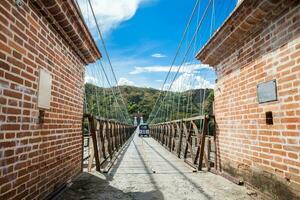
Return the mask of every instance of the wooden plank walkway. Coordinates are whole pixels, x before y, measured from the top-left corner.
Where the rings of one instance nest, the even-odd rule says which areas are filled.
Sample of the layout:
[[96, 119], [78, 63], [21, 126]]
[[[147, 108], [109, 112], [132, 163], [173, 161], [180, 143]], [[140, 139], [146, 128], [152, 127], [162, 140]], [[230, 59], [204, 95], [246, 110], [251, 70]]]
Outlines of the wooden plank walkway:
[[189, 199], [206, 200], [215, 199], [226, 200], [253, 199], [247, 195], [247, 191], [245, 187], [236, 185], [221, 177], [208, 172], [200, 172], [194, 173], [192, 169], [184, 162], [168, 151], [152, 138], [140, 138], [135, 134], [131, 141], [120, 154], [116, 162], [108, 174], [101, 174], [97, 172], [89, 173], [86, 172], [80, 175], [74, 182], [58, 199], [107, 199], [111, 200], [116, 199], [140, 199], [144, 200], [157, 199], [168, 199], [172, 200], [177, 199]]

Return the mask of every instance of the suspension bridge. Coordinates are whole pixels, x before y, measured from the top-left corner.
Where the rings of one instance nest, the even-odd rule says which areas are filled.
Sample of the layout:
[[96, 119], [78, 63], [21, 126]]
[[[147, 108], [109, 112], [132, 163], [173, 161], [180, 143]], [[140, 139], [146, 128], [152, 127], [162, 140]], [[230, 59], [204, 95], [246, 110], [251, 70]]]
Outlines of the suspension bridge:
[[[101, 30], [90, 0], [87, 0], [89, 7], [83, 12], [92, 14], [87, 19], [88, 24], [95, 23], [107, 62], [99, 61], [87, 68], [86, 76], [92, 79], [92, 83], [97, 87], [91, 93], [85, 95], [85, 114], [83, 120], [83, 127], [85, 127], [85, 148], [83, 155], [83, 168], [87, 167], [86, 172], [59, 198], [64, 199], [96, 198], [111, 199], [251, 199], [267, 198], [251, 188], [247, 189], [238, 185], [243, 185], [243, 179], [236, 178], [229, 173], [220, 172], [221, 166], [219, 143], [216, 137], [216, 125], [213, 103], [206, 101], [211, 90], [205, 81], [208, 77], [200, 71], [189, 70], [197, 52], [216, 31], [216, 19], [220, 10], [226, 8], [215, 5], [215, 0], [209, 0], [205, 3], [196, 1], [183, 33], [167, 74], [149, 116], [145, 116], [150, 127], [151, 138], [138, 137], [139, 127], [132, 126], [132, 120], [133, 116], [128, 113], [126, 101], [118, 84], [116, 75], [102, 35]], [[195, 73], [205, 79], [196, 86]], [[199, 87], [204, 89], [197, 91], [198, 100], [195, 104], [195, 92], [191, 89]], [[178, 80], [179, 74], [185, 71], [188, 79]], [[106, 102], [100, 100], [110, 94], [113, 98]], [[90, 96], [97, 97], [89, 102]], [[203, 28], [205, 22], [207, 29]], [[91, 17], [94, 22], [89, 22]]]
[[[118, 81], [118, 71], [106, 41], [101, 21], [96, 12], [98, 8], [92, 0], [39, 1], [21, 0], [0, 0], [0, 7], [0, 148], [0, 199], [59, 199], [63, 200], [84, 199], [188, 199], [221, 200], [260, 199], [297, 200], [300, 195], [300, 90], [299, 85], [300, 73], [300, 5], [298, 0], [233, 0], [222, 2], [215, 0], [195, 0], [186, 21], [166, 74], [159, 89], [153, 89], [151, 84], [144, 88], [121, 85]], [[150, 137], [141, 136], [142, 126], [146, 127]]]
[[[143, 137], [138, 137], [136, 131], [128, 140], [120, 150], [114, 163], [106, 173], [99, 173], [95, 171], [89, 172], [85, 172], [79, 176], [67, 190], [60, 195], [58, 199], [154, 199], [252, 199], [248, 194], [253, 192], [230, 181], [222, 177], [211, 173], [206, 173], [207, 169], [201, 172], [197, 172], [196, 168], [184, 162], [183, 155], [181, 159], [177, 157], [177, 152], [171, 153], [170, 149], [160, 141], [153, 138]], [[189, 159], [192, 157], [188, 156], [184, 159]]]
[[[210, 21], [208, 35], [212, 36], [215, 26], [216, 14], [215, 1], [211, 0], [204, 4], [197, 0], [188, 20], [169, 70], [149, 116], [145, 116], [150, 127], [151, 138], [139, 137], [139, 126], [133, 126], [133, 115], [130, 115], [127, 109], [127, 100], [118, 84], [116, 74], [102, 35], [100, 26], [93, 7], [90, 0], [87, 1], [88, 7], [82, 12], [91, 17], [85, 17], [87, 24], [95, 24], [100, 38], [106, 60], [100, 60], [86, 68], [86, 76], [94, 86], [86, 89], [83, 123], [84, 140], [83, 161], [83, 167], [87, 171], [80, 176], [66, 192], [61, 195], [60, 199], [147, 199], [222, 199], [250, 199], [246, 189], [238, 186], [239, 181], [228, 177], [233, 183], [217, 175], [217, 150], [215, 130], [215, 123], [212, 104], [208, 105], [207, 96], [211, 90], [204, 82], [200, 83], [201, 90], [196, 92], [192, 90], [195, 86], [196, 79], [177, 81], [178, 75], [184, 71], [189, 71], [188, 75], [195, 72], [189, 68], [199, 46], [199, 33], [205, 21]], [[205, 7], [200, 15], [200, 6]], [[190, 88], [186, 88], [184, 84], [189, 84]], [[108, 101], [100, 100], [109, 97]], [[195, 94], [198, 98], [195, 104]], [[179, 62], [178, 66], [174, 65]]]

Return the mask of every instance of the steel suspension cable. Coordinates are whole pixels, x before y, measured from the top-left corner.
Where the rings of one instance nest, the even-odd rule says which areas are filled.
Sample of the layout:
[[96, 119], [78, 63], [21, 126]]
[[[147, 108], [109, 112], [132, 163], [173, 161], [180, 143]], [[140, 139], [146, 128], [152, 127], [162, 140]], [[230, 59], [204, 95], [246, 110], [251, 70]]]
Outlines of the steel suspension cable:
[[[202, 17], [198, 25], [194, 34], [190, 43], [189, 44], [187, 49], [185, 53], [182, 61], [169, 87], [169, 91], [172, 86], [182, 66], [185, 61], [187, 56], [190, 51], [190, 49], [196, 37], [205, 17], [209, 7], [212, 1], [213, 0], [209, 0], [209, 1], [204, 12]], [[164, 101], [166, 96], [166, 94], [163, 100]], [[161, 105], [160, 106], [158, 110], [160, 109]], [[154, 119], [156, 116], [155, 114]], [[151, 120], [150, 125], [152, 122]]]
[[[101, 60], [99, 60], [100, 66], [105, 76], [107, 82], [110, 88], [116, 103], [119, 104], [117, 101], [117, 99], [115, 93], [111, 84], [108, 78], [107, 73], [106, 73], [102, 63]], [[121, 113], [123, 114], [124, 122], [126, 122], [126, 118], [124, 113], [122, 111]]]
[[[174, 65], [182, 45], [185, 38], [188, 30], [190, 26], [195, 13], [197, 7], [200, 2], [200, 0], [197, 0], [195, 4], [190, 17], [183, 33], [180, 41], [175, 53], [175, 55], [171, 63], [171, 64], [170, 68], [162, 85], [161, 90], [162, 91], [163, 90], [169, 76]], [[150, 117], [158, 102], [162, 93], [163, 92], [160, 92], [158, 96], [151, 112], [150, 113], [148, 120], [150, 120]]]
[[[176, 91], [175, 90], [172, 94], [173, 97], [172, 102], [172, 107], [170, 113], [171, 117], [169, 118], [173, 119], [174, 117], [174, 113], [177, 111], [175, 110], [176, 108], [175, 106], [175, 109], [173, 109], [173, 105], [175, 102]], [[198, 9], [196, 22], [199, 23], [200, 11], [201, 4], [196, 5], [198, 6]], [[195, 39], [194, 48], [194, 54], [195, 54], [197, 42], [197, 38]]]
[[95, 14], [94, 9], [91, 3], [91, 0], [88, 0], [89, 5], [92, 12], [93, 17], [95, 22], [98, 33], [100, 37], [103, 48], [109, 64], [111, 70], [116, 83], [116, 87], [118, 90], [120, 94], [121, 100], [123, 104], [126, 109], [126, 111], [125, 111], [127, 116], [131, 123], [131, 121], [132, 121], [130, 117], [124, 100], [122, 94], [118, 85], [118, 83], [115, 72], [114, 71], [110, 57], [107, 50], [106, 45], [104, 41], [100, 27], [98, 23], [98, 21]]
[[[87, 21], [90, 26], [91, 26], [91, 21], [90, 23], [89, 14], [87, 17]], [[96, 99], [98, 106], [98, 112], [99, 110], [99, 106], [98, 102], [99, 100], [97, 96], [99, 95], [96, 95]], [[88, 8], [88, 3], [85, 5], [87, 5], [86, 10], [87, 8], [87, 13], [89, 13]], [[96, 93], [98, 91], [97, 87], [95, 87]], [[92, 77], [93, 76], [97, 73], [92, 73]], [[113, 106], [113, 104], [111, 103], [108, 105]], [[98, 69], [97, 71], [98, 68], [96, 68], [96, 72], [98, 72]], [[114, 98], [111, 100], [116, 99], [115, 95]], [[98, 81], [98, 80], [96, 77], [95, 79]], [[103, 90], [104, 92], [104, 87]], [[116, 116], [115, 118], [117, 118]]]

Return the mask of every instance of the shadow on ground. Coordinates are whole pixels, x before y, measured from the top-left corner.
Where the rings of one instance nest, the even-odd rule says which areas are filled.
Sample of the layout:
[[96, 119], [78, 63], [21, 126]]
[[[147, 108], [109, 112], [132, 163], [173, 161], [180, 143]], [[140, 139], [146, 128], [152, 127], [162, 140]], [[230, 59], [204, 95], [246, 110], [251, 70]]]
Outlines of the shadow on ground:
[[146, 139], [142, 139], [148, 147], [152, 149], [154, 153], [155, 153], [165, 161], [165, 163], [171, 167], [175, 170], [176, 170], [178, 175], [180, 175], [194, 187], [199, 193], [203, 195], [205, 199], [210, 200], [212, 199], [210, 195], [208, 195], [200, 185], [196, 183], [183, 173], [173, 164], [158, 151], [149, 144]]
[[108, 174], [102, 174], [96, 171], [92, 172], [83, 172], [74, 180], [72, 185], [55, 199], [58, 200], [104, 200], [119, 200], [117, 199], [126, 200], [140, 199], [147, 200], [163, 200], [164, 197], [161, 191], [159, 191], [157, 186], [153, 191], [142, 192], [138, 192], [124, 191], [110, 185], [110, 182], [113, 181], [115, 175], [134, 137], [134, 134], [120, 152], [116, 161]]
[[168, 200], [182, 199], [199, 200], [245, 200], [250, 198], [247, 194], [245, 189], [238, 186], [219, 176], [209, 173], [192, 173], [188, 167], [183, 163], [173, 159], [173, 155], [154, 140], [150, 138], [140, 138], [135, 135], [129, 141], [120, 151], [114, 164], [110, 169], [109, 173], [103, 174], [95, 171], [90, 173], [84, 172], [76, 178], [71, 186], [56, 198], [58, 200], [96, 200], [100, 199], [115, 200]]
[[101, 200], [105, 199], [110, 200], [119, 200], [117, 199], [126, 200], [138, 199], [149, 200], [160, 200], [164, 199], [163, 195], [160, 191], [140, 192], [125, 192], [116, 188], [112, 187], [103, 175], [97, 172], [90, 173], [84, 172], [80, 174], [69, 188], [59, 196], [55, 199], [60, 200]]

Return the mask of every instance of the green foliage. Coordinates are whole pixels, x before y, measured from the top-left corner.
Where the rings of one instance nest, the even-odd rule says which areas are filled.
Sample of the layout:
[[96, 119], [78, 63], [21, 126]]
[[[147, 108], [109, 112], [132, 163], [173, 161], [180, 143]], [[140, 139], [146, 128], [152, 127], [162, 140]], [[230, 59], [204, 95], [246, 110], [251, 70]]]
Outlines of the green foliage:
[[213, 112], [213, 107], [214, 95], [214, 91], [212, 90], [210, 90], [205, 102], [204, 103], [204, 113], [207, 114], [211, 114], [212, 116]]
[[[156, 108], [160, 107], [154, 120], [154, 122], [159, 122], [168, 120], [179, 119], [199, 115], [203, 113], [209, 115], [212, 111], [212, 105], [214, 97], [213, 90], [196, 89], [178, 93], [180, 92], [171, 92], [167, 95], [163, 104], [159, 104]], [[87, 107], [88, 113], [91, 113], [97, 116], [113, 119], [121, 120], [122, 118], [120, 110], [125, 108], [119, 108], [117, 102], [122, 106], [120, 95], [118, 95], [116, 88], [104, 88], [98, 87], [88, 83], [85, 86], [87, 102]], [[121, 91], [131, 119], [135, 116], [143, 116], [145, 121], [147, 120], [161, 91], [151, 88], [142, 88], [130, 86], [120, 86]], [[112, 91], [112, 89], [116, 92], [117, 100], [115, 100]], [[166, 96], [164, 91], [162, 96]], [[203, 103], [202, 105], [203, 99], [205, 99]]]

